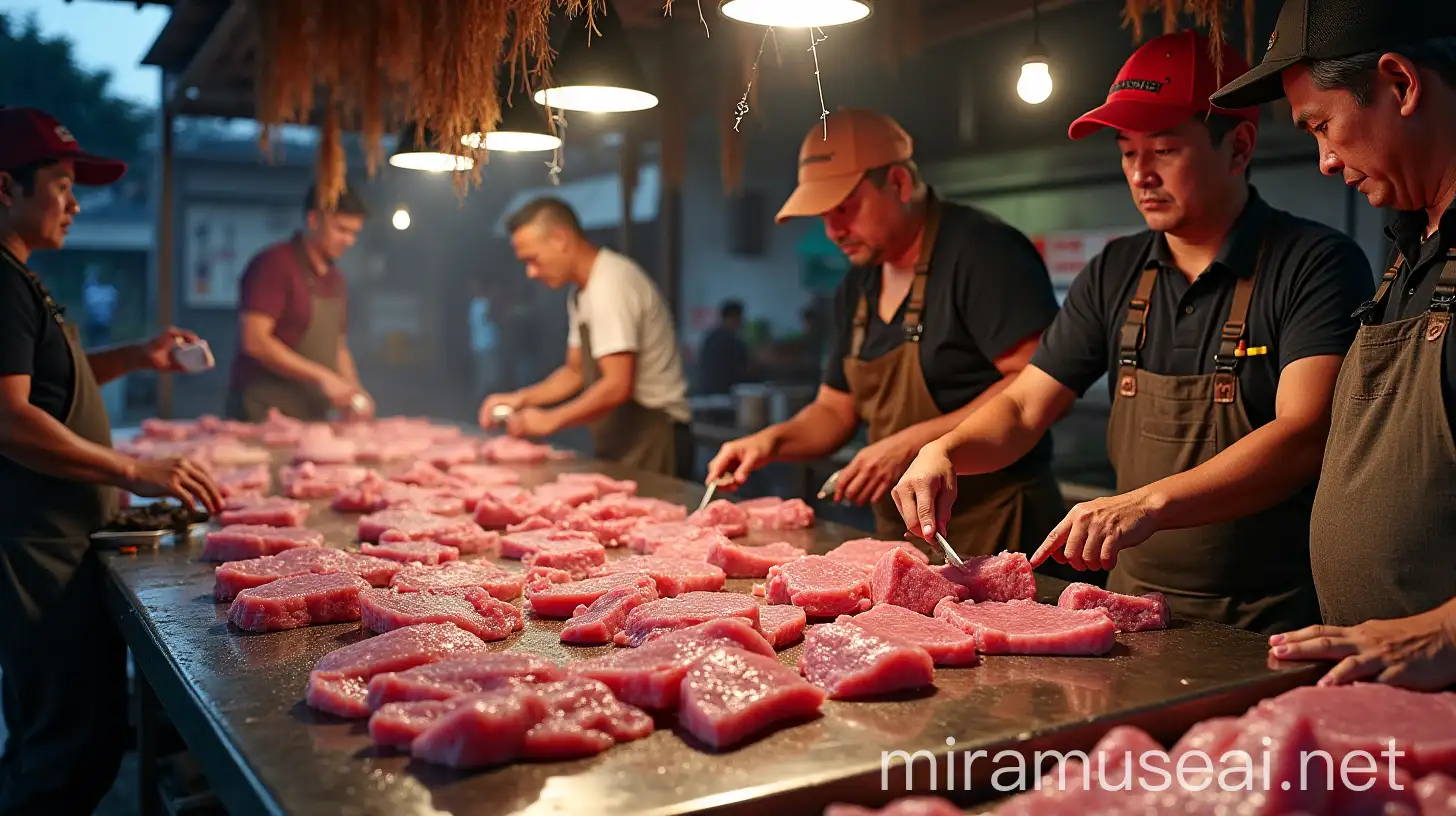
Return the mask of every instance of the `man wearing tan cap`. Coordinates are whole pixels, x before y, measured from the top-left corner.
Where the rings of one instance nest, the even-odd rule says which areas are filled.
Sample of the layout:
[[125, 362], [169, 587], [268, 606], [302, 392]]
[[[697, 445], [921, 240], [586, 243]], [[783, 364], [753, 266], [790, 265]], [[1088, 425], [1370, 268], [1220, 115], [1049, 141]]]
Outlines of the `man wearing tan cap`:
[[[810, 131], [800, 150], [799, 184], [776, 220], [816, 216], [854, 266], [837, 291], [829, 360], [817, 399], [789, 421], [724, 445], [709, 467], [710, 482], [729, 473], [738, 485], [754, 470], [774, 460], [803, 460], [827, 456], [848, 442], [862, 422], [868, 426], [870, 442], [835, 479], [834, 499], [874, 505], [878, 536], [900, 539], [906, 529], [888, 493], [921, 447], [946, 432], [1017, 378], [1058, 309], [1046, 268], [1032, 243], [1015, 229], [980, 211], [937, 199], [914, 164], [912, 139], [888, 116], [865, 110], [841, 110]], [[1046, 437], [1003, 469], [964, 479], [946, 535], [963, 557], [1035, 547], [1065, 511], [1050, 468], [1051, 442]]]

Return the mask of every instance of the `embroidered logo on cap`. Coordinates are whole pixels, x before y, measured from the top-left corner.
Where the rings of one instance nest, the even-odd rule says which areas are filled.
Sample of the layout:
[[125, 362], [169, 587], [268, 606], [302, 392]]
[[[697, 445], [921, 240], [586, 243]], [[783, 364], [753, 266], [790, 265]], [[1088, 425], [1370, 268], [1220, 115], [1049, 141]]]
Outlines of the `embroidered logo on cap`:
[[74, 142], [75, 139], [71, 132], [63, 125], [58, 124], [55, 128], [55, 134], [57, 138], [64, 142]]
[[1110, 88], [1109, 93], [1115, 93], [1124, 90], [1137, 90], [1155, 94], [1160, 93], [1165, 84], [1156, 80], [1130, 79], [1114, 83]]
[[833, 161], [835, 153], [812, 155], [802, 158], [800, 162], [800, 166], [804, 166], [812, 164], [823, 163], [827, 163]]

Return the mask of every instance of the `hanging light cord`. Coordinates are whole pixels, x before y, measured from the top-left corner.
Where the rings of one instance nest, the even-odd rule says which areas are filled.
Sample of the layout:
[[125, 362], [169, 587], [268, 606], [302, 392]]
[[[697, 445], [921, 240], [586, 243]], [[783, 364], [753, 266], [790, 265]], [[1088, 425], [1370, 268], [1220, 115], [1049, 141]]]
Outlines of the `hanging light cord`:
[[821, 112], [819, 117], [823, 123], [824, 131], [824, 140], [827, 141], [827, 119], [830, 113], [825, 105], [822, 81], [817, 51], [817, 45], [825, 41], [827, 37], [822, 30], [816, 27], [809, 27], [810, 49], [813, 55], [815, 68], [814, 73], [818, 89]]
[[735, 108], [735, 118], [734, 131], [738, 132], [742, 121], [750, 110], [748, 102], [759, 65], [768, 41], [772, 34], [776, 40], [773, 27], [768, 27], [761, 41], [760, 47], [751, 68], [746, 90]]
[[1033, 31], [1034, 47], [1041, 51], [1040, 34], [1039, 0], [1032, 0], [1033, 22]]
[[556, 111], [548, 108], [548, 113], [557, 128], [560, 143], [553, 151], [551, 161], [543, 163], [548, 167], [549, 179], [553, 186], [558, 186], [562, 183], [561, 178], [565, 163], [565, 152], [567, 124], [564, 111]]

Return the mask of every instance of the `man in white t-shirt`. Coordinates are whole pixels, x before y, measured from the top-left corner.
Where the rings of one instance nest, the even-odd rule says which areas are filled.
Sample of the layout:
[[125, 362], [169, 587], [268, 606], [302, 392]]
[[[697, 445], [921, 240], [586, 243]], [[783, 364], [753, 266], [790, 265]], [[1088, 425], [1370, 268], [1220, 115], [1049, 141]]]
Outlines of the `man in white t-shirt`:
[[515, 392], [489, 396], [479, 411], [483, 428], [497, 423], [498, 409], [510, 409], [506, 424], [512, 436], [543, 437], [573, 426], [590, 425], [596, 457], [680, 478], [691, 478], [693, 445], [687, 424], [691, 418], [682, 363], [671, 315], [654, 284], [634, 261], [612, 250], [598, 247], [587, 238], [572, 207], [557, 198], [537, 198], [507, 219], [513, 247], [530, 277], [554, 289], [571, 285], [567, 358], [563, 365], [542, 381]]

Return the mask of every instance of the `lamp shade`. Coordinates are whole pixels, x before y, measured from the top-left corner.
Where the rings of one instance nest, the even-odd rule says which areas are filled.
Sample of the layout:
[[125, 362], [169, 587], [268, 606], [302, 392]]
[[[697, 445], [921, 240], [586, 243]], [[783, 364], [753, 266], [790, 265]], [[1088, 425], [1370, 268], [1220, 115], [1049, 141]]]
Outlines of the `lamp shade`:
[[589, 112], [624, 112], [650, 109], [658, 105], [658, 99], [649, 89], [644, 72], [633, 51], [625, 29], [619, 18], [609, 10], [595, 15], [597, 35], [580, 19], [573, 22], [551, 70], [552, 85], [535, 93], [534, 98], [537, 103], [554, 109]]
[[468, 171], [474, 167], [474, 158], [449, 154], [439, 150], [440, 141], [434, 132], [422, 130], [414, 122], [410, 122], [402, 129], [393, 152], [389, 158], [389, 163], [397, 168], [433, 172]]
[[873, 9], [873, 0], [721, 0], [719, 7], [720, 14], [731, 19], [758, 25], [789, 28], [798, 27], [827, 27], [855, 22], [869, 17]]
[[497, 127], [482, 138], [479, 132], [462, 137], [462, 143], [471, 148], [499, 152], [528, 152], [553, 151], [562, 145], [562, 139], [551, 132], [548, 119], [548, 111], [528, 100], [520, 100], [513, 106], [502, 99], [501, 110], [501, 119]]

